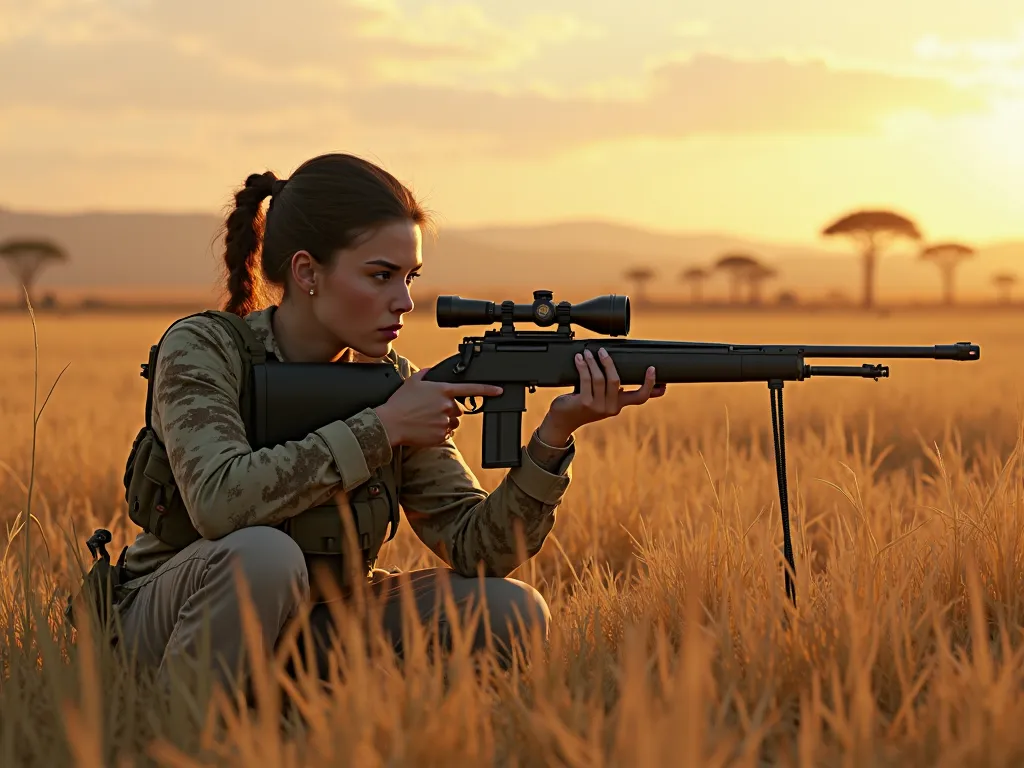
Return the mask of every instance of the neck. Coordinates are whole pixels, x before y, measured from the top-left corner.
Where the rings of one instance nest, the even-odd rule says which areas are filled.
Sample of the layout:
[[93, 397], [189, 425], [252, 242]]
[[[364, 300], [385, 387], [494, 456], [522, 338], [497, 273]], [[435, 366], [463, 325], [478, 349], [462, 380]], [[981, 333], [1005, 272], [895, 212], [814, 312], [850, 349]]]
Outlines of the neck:
[[334, 362], [349, 352], [346, 347], [340, 346], [337, 339], [329, 338], [319, 326], [308, 309], [296, 306], [291, 302], [283, 301], [272, 314], [272, 329], [279, 348], [288, 362]]

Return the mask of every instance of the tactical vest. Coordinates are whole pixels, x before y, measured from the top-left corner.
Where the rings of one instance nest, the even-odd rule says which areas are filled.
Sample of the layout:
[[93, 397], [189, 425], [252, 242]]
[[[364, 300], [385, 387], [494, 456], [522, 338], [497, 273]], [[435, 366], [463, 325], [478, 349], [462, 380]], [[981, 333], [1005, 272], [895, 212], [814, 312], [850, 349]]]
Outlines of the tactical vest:
[[[347, 551], [346, 536], [352, 534], [347, 530], [345, 514], [354, 528], [366, 573], [375, 565], [380, 548], [396, 534], [400, 518], [398, 499], [401, 460], [397, 460], [375, 470], [369, 480], [341, 495], [341, 502], [334, 500], [306, 510], [276, 526], [294, 539], [309, 561], [317, 561], [326, 565], [340, 577], [342, 556]], [[126, 466], [124, 481], [130, 520], [178, 551], [201, 537], [194, 527], [172, 473], [165, 448], [152, 429], [153, 384], [158, 352], [169, 327], [157, 344], [151, 347], [148, 364], [142, 365], [142, 376], [147, 379], [146, 423], [135, 439]], [[269, 354], [242, 318], [230, 312], [208, 310], [188, 317], [205, 316], [217, 319], [228, 329], [240, 354], [242, 365], [240, 408], [250, 445], [253, 439], [249, 416], [255, 389], [252, 385], [252, 366], [266, 363]], [[392, 351], [388, 356], [402, 375], [397, 354]]]

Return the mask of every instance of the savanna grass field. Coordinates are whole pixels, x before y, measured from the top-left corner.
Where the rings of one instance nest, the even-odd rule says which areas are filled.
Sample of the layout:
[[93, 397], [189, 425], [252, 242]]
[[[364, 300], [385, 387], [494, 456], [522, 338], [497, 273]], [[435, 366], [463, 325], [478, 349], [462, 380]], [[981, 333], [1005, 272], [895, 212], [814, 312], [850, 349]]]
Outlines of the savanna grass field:
[[[785, 433], [798, 592], [795, 610], [785, 599], [769, 391], [763, 383], [670, 386], [666, 397], [580, 431], [571, 484], [543, 551], [512, 575], [539, 588], [552, 608], [553, 624], [548, 646], [534, 648], [522, 668], [504, 673], [484, 657], [471, 661], [459, 641], [444, 665], [428, 660], [424, 643], [413, 643], [403, 664], [359, 632], [357, 620], [343, 623], [337, 674], [326, 687], [280, 674], [286, 651], [257, 669], [254, 706], [240, 705], [185, 669], [165, 691], [89, 631], [73, 633], [63, 623], [64, 601], [90, 559], [84, 540], [98, 526], [113, 532], [112, 557], [137, 534], [124, 508], [122, 478], [130, 443], [143, 422], [145, 387], [138, 367], [174, 315], [37, 315], [38, 369], [32, 318], [26, 313], [0, 316], [0, 517], [4, 526], [0, 572], [0, 766], [476, 766], [1011, 766], [1024, 762], [1024, 643], [1021, 386], [1024, 327], [1017, 315], [973, 312], [648, 314], [634, 308], [631, 337], [744, 343], [931, 344], [970, 341], [982, 345], [979, 362], [852, 360], [890, 364], [890, 379], [814, 379], [785, 385]], [[420, 305], [395, 348], [423, 367], [452, 354], [467, 329], [437, 329], [431, 308]], [[383, 551], [380, 566], [412, 569], [437, 563], [405, 525]], [[479, 470], [480, 418], [464, 417], [456, 440], [486, 488], [495, 486], [503, 472]], [[529, 395], [524, 435], [538, 424], [554, 391]], [[34, 415], [67, 365], [34, 426]]]

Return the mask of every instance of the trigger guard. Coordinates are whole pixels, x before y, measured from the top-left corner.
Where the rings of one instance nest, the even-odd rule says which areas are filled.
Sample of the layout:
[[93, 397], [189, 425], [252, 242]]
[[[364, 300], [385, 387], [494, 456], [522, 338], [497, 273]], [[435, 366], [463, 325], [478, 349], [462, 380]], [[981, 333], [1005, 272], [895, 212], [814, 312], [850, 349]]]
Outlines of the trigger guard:
[[473, 403], [472, 409], [468, 409], [464, 412], [471, 415], [477, 413], [479, 413], [482, 408], [482, 404], [478, 407], [476, 403], [476, 396], [471, 396], [458, 398], [464, 407], [466, 406], [466, 399]]

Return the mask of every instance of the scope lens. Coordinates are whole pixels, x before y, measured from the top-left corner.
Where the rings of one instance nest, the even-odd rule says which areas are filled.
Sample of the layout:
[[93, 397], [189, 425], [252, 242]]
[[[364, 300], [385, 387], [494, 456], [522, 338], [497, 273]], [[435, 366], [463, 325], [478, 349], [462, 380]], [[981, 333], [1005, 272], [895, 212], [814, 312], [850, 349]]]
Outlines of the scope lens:
[[436, 318], [439, 327], [458, 327], [464, 325], [484, 325], [493, 323], [495, 318], [493, 302], [482, 300], [466, 299], [456, 295], [438, 296], [436, 308]]
[[611, 294], [590, 299], [572, 306], [570, 313], [570, 322], [599, 334], [617, 336], [623, 336], [628, 335], [630, 324], [630, 305], [628, 296]]

